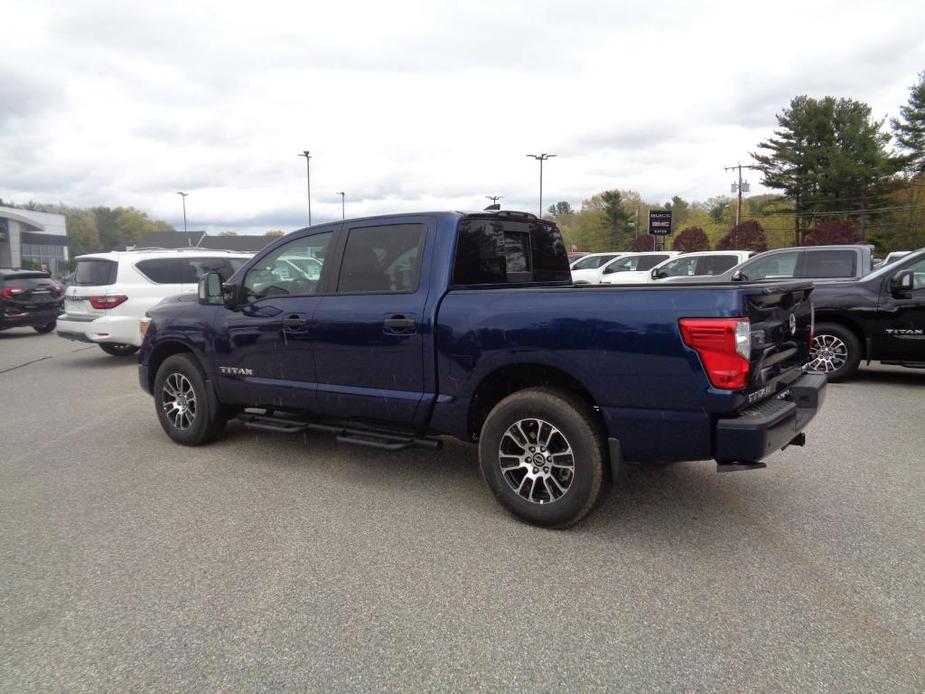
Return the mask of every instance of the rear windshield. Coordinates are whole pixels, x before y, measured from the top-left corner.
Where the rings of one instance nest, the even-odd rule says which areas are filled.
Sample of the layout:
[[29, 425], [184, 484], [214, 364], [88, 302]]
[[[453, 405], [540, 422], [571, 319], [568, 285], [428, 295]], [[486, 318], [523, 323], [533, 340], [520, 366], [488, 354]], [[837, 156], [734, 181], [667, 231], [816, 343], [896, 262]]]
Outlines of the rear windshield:
[[454, 274], [454, 284], [462, 285], [499, 284], [533, 282], [571, 282], [571, 277], [567, 253], [558, 228], [552, 223], [540, 221], [515, 221], [511, 220], [473, 217], [461, 220], [459, 228]]
[[110, 285], [115, 282], [118, 264], [113, 261], [101, 259], [80, 259], [77, 263], [77, 269], [74, 277], [73, 284], [80, 286], [101, 286]]

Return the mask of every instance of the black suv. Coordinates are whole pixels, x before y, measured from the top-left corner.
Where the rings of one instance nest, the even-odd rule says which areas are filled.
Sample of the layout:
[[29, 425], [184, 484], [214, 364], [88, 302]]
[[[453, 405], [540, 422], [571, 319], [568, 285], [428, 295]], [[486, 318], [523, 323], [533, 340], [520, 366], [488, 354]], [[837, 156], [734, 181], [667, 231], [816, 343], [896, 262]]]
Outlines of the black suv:
[[46, 272], [18, 269], [0, 269], [0, 330], [17, 327], [33, 327], [38, 333], [48, 333], [55, 329], [57, 316], [63, 311], [63, 286], [54, 280]]

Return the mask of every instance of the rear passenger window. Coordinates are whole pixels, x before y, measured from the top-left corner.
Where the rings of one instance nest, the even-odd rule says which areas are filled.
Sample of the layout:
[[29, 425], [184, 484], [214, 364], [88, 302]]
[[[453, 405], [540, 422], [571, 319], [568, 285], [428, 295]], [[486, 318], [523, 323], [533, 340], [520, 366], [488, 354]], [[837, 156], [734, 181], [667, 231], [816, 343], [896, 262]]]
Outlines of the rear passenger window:
[[857, 254], [850, 250], [822, 250], [818, 251], [805, 251], [804, 256], [804, 266], [801, 272], [801, 277], [814, 278], [826, 278], [853, 277], [855, 274]]
[[647, 271], [669, 258], [669, 255], [651, 255], [649, 256], [640, 256], [636, 268], [637, 271]]
[[152, 282], [158, 284], [181, 284], [182, 282], [180, 259], [175, 258], [158, 258], [140, 261], [135, 265], [136, 269]]
[[697, 275], [704, 275], [713, 276], [724, 273], [739, 263], [738, 256], [728, 255], [721, 256], [703, 256], [699, 257]]
[[355, 228], [350, 230], [344, 252], [337, 288], [337, 293], [393, 293], [412, 292], [417, 289], [426, 230], [426, 224], [404, 224]]

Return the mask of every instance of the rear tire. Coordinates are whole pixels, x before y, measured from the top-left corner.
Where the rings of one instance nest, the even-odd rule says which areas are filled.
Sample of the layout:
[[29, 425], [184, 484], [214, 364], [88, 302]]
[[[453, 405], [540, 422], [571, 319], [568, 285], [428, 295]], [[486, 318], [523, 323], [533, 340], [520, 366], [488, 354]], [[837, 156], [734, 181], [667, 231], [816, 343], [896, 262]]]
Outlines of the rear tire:
[[609, 487], [607, 472], [606, 438], [590, 406], [580, 398], [564, 390], [536, 388], [519, 391], [505, 398], [492, 409], [482, 426], [479, 448], [480, 469], [484, 480], [504, 508], [520, 520], [543, 527], [564, 528], [579, 522], [601, 501]]
[[203, 374], [194, 358], [188, 354], [176, 354], [166, 359], [161, 365], [155, 377], [154, 394], [156, 412], [162, 427], [167, 435], [176, 442], [188, 446], [196, 446], [211, 442], [223, 434], [227, 419], [221, 406], [211, 400]]
[[827, 375], [828, 382], [838, 382], [848, 380], [854, 377], [858, 369], [862, 355], [862, 348], [861, 343], [856, 334], [848, 328], [838, 323], [820, 323], [815, 326], [814, 337], [810, 353], [809, 370], [815, 373], [821, 373]]
[[50, 332], [54, 330], [56, 326], [56, 320], [54, 320], [49, 323], [42, 325], [37, 326], [33, 326], [35, 331], [40, 334], [45, 334]]
[[137, 352], [139, 348], [133, 345], [116, 343], [99, 343], [100, 348], [109, 355], [120, 357], [130, 356]]

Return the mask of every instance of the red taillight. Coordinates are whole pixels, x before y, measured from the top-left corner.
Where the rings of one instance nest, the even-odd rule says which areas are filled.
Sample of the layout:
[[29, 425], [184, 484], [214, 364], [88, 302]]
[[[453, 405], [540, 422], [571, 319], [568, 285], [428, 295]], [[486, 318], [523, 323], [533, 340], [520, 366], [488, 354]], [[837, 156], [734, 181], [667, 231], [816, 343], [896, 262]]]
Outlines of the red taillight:
[[748, 318], [685, 318], [680, 320], [680, 328], [683, 341], [698, 353], [711, 383], [714, 387], [728, 389], [739, 389], [747, 386], [750, 367], [748, 358], [751, 346], [750, 325]]
[[0, 292], [0, 296], [6, 299], [14, 299], [18, 295], [23, 293], [27, 290], [22, 286], [10, 286], [3, 288]]
[[127, 300], [129, 298], [124, 295], [107, 295], [105, 296], [93, 296], [89, 297], [90, 304], [95, 309], [101, 310], [110, 309], [118, 306]]

